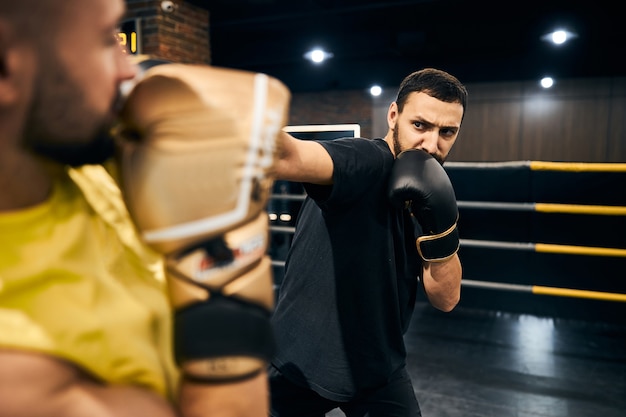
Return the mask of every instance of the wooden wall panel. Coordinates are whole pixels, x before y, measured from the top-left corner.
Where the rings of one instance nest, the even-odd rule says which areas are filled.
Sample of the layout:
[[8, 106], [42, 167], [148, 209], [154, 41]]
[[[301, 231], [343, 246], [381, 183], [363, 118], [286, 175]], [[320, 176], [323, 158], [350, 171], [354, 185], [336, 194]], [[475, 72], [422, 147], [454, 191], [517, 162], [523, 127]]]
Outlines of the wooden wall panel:
[[626, 78], [615, 80], [612, 89], [613, 92], [610, 103], [610, 118], [606, 156], [606, 162], [626, 162]]
[[608, 137], [609, 104], [606, 98], [583, 98], [577, 99], [546, 97], [526, 99], [523, 106], [522, 141], [520, 158], [528, 160], [583, 162], [602, 162], [606, 160], [606, 149]]
[[[466, 114], [458, 141], [449, 155], [449, 161], [470, 162], [488, 162], [530, 160], [569, 162], [626, 162], [626, 77], [613, 78], [558, 80], [552, 89], [544, 90], [536, 82], [508, 82], [468, 84], [469, 100]], [[370, 136], [381, 137], [387, 133], [386, 113], [389, 105], [395, 98], [395, 89], [387, 89], [381, 97], [355, 101], [347, 94], [333, 94], [335, 108], [348, 108], [355, 112], [354, 107], [366, 105], [371, 123]], [[296, 97], [293, 101], [292, 118], [303, 121], [313, 120], [317, 123], [334, 123], [341, 112], [317, 106], [315, 112]], [[341, 123], [359, 123], [355, 120], [345, 120], [344, 114]]]
[[503, 101], [501, 102], [474, 102], [468, 109], [458, 138], [447, 160], [464, 162], [479, 161], [498, 161], [510, 159], [520, 154], [519, 142], [520, 122], [520, 101]]
[[576, 162], [605, 162], [608, 137], [611, 87], [609, 79], [592, 79], [588, 80], [560, 80], [550, 90], [545, 90], [535, 83], [530, 83], [525, 86], [522, 113], [522, 144], [520, 158], [531, 160]]
[[543, 90], [535, 83], [490, 83], [467, 85], [470, 97], [466, 116], [459, 139], [449, 157], [449, 161], [486, 162], [516, 160], [532, 160], [578, 162], [626, 162], [626, 79], [567, 80], [557, 83], [552, 89]]

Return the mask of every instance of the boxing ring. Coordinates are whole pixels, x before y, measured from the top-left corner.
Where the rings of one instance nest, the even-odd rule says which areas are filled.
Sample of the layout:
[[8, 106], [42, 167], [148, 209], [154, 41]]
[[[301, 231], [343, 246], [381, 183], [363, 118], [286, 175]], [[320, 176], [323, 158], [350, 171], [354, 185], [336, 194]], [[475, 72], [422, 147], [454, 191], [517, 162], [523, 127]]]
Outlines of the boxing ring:
[[[626, 303], [626, 163], [575, 163], [531, 161], [477, 163], [449, 162], [444, 165], [456, 191], [460, 216], [458, 225], [461, 237], [459, 255], [464, 268], [462, 287], [480, 292], [482, 298], [501, 297], [487, 294], [493, 292], [548, 296], [560, 298], [595, 300], [615, 305]], [[271, 235], [283, 244], [282, 250], [277, 247], [270, 250], [278, 284], [300, 204], [305, 197], [301, 185], [281, 182], [275, 186], [269, 205]], [[537, 302], [524, 297], [522, 304], [528, 306]]]
[[[545, 257], [543, 263], [558, 262], [562, 263], [575, 262], [579, 265], [578, 278], [570, 280], [579, 283], [580, 287], [553, 285], [549, 276], [542, 277], [543, 284], [531, 282], [501, 282], [479, 279], [480, 271], [472, 268], [464, 274], [463, 286], [506, 291], [518, 291], [541, 295], [596, 299], [605, 301], [626, 302], [625, 280], [626, 254], [626, 164], [590, 163], [567, 163], [536, 161], [515, 161], [499, 163], [447, 163], [446, 169], [455, 187], [461, 219], [459, 225], [462, 237], [460, 255], [463, 262], [463, 253], [471, 255], [472, 250], [482, 250], [498, 256], [498, 251], [520, 251], [535, 254], [561, 255], [561, 259]], [[490, 222], [490, 216], [500, 220], [500, 232], [511, 222], [521, 222], [528, 232], [518, 234], [526, 237], [526, 241], [514, 241], [504, 233], [490, 232], [491, 239], [480, 238], [479, 225]], [[606, 271], [613, 279], [596, 279], [593, 272], [598, 262], [616, 265]], [[582, 229], [587, 232], [575, 234], [561, 232]], [[463, 224], [469, 223], [470, 230], [464, 235]], [[593, 261], [587, 262], [580, 257], [594, 257]], [[586, 275], [589, 279], [585, 282], [580, 275]], [[573, 257], [569, 261], [562, 256]]]

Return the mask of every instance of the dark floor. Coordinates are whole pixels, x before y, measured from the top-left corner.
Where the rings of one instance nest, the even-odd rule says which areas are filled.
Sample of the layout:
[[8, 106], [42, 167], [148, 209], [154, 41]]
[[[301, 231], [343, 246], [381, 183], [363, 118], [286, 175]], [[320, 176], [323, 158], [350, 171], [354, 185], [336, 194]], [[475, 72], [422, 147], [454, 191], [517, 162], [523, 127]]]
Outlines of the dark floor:
[[[419, 302], [411, 326], [406, 337], [409, 369], [424, 417], [626, 417], [626, 326], [599, 322], [547, 318], [458, 307], [453, 312], [446, 314], [437, 311], [425, 303]], [[326, 415], [334, 417], [344, 416], [340, 411], [336, 410]]]

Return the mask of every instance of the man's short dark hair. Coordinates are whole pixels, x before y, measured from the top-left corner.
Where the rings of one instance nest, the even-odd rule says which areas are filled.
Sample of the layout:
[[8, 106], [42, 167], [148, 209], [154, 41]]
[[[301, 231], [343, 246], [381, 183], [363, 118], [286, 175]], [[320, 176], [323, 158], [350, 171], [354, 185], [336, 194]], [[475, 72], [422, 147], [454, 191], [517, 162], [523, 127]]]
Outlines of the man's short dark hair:
[[450, 103], [460, 103], [465, 111], [468, 93], [463, 84], [455, 77], [445, 71], [432, 68], [425, 68], [414, 72], [405, 77], [400, 86], [396, 100], [399, 112], [402, 112], [405, 103], [409, 95], [414, 92], [422, 92], [439, 100]]

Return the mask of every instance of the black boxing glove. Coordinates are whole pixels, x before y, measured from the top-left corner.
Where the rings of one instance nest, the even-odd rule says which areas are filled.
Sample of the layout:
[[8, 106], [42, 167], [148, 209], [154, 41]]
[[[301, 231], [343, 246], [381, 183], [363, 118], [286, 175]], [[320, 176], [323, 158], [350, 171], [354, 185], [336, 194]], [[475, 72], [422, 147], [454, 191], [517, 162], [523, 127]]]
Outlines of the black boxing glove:
[[423, 150], [411, 149], [402, 152], [397, 156], [390, 176], [389, 191], [389, 198], [394, 207], [408, 207], [413, 217], [423, 230], [423, 234], [415, 239], [418, 252], [424, 261], [433, 262], [442, 262], [447, 260], [457, 253], [460, 244], [457, 226], [458, 210], [454, 190], [447, 174], [440, 163], [433, 157]]

